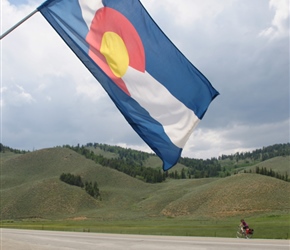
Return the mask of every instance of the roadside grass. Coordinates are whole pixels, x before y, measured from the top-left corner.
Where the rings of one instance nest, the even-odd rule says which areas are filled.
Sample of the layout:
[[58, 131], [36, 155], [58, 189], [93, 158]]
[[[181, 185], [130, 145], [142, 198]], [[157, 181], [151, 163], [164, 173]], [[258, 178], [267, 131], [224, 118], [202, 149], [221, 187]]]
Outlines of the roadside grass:
[[[236, 233], [240, 218], [232, 218], [221, 220], [199, 220], [184, 218], [158, 218], [158, 219], [118, 221], [77, 220], [58, 220], [54, 221], [34, 219], [18, 221], [8, 220], [10, 221], [1, 221], [0, 225], [4, 228], [14, 228], [23, 229], [44, 230], [69, 231], [99, 233], [130, 234], [155, 235], [186, 236], [215, 237], [227, 237], [231, 238], [236, 237]], [[290, 231], [289, 225], [290, 215], [288, 214], [282, 214], [280, 215], [270, 215], [259, 217], [255, 217], [247, 218], [247, 221], [254, 230], [254, 238], [267, 239], [290, 239], [289, 235]]]
[[255, 218], [252, 223], [253, 227], [255, 230], [255, 237], [259, 238], [276, 239], [290, 239], [290, 214], [280, 215], [276, 214], [278, 215], [271, 215], [260, 217]]

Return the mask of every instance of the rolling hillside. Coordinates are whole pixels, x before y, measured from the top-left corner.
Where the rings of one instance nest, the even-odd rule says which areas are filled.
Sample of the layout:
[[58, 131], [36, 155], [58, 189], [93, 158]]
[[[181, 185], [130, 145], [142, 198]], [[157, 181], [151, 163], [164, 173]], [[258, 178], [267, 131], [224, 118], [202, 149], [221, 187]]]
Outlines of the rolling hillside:
[[269, 170], [271, 169], [279, 173], [284, 174], [287, 172], [289, 176], [290, 174], [290, 156], [278, 156], [280, 157], [275, 157], [265, 161], [259, 163], [254, 166], [249, 168], [250, 169], [251, 169], [254, 171], [256, 167], [262, 168], [263, 167]]
[[265, 213], [277, 211], [286, 213], [289, 212], [289, 198], [290, 184], [277, 179], [264, 176], [260, 176], [255, 174], [239, 174], [230, 177], [219, 179], [215, 181], [199, 187], [192, 190], [179, 199], [178, 199], [164, 208], [163, 213], [167, 215], [180, 216], [180, 215], [195, 216], [218, 218], [222, 217], [241, 216], [248, 216], [260, 213]]
[[[157, 184], [149, 184], [112, 169], [102, 166], [67, 148], [57, 148], [45, 149], [21, 155], [5, 158], [1, 167], [1, 186], [0, 190], [1, 200], [0, 205], [1, 219], [41, 218], [46, 219], [63, 218], [89, 218], [101, 220], [112, 220], [139, 219], [151, 217], [218, 218], [233, 216], [264, 214], [289, 213], [290, 209], [289, 195], [290, 191], [290, 183], [270, 177], [254, 174], [239, 174], [224, 178], [187, 179], [175, 180], [169, 179], [165, 182]], [[101, 199], [95, 199], [88, 195], [83, 189], [63, 183], [58, 179], [62, 173], [70, 173], [81, 176], [84, 181], [97, 181], [101, 194]], [[276, 165], [274, 158], [270, 164]], [[280, 158], [275, 159], [280, 162]]]

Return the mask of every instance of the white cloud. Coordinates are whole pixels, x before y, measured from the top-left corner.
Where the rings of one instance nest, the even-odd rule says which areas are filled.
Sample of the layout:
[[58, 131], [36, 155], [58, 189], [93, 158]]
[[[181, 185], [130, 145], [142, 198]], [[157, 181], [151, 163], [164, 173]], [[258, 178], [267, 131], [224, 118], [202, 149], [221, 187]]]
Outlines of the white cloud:
[[100, 100], [102, 97], [107, 96], [107, 95], [103, 89], [100, 84], [96, 84], [96, 81], [92, 76], [85, 74], [87, 76], [80, 80], [78, 80], [76, 88], [76, 94], [85, 98], [89, 98], [92, 102], [96, 102]]
[[210, 129], [197, 129], [193, 134], [185, 147], [182, 155], [187, 157], [207, 159], [208, 158], [221, 156], [222, 154], [227, 155], [233, 154], [237, 152], [249, 152], [253, 150], [278, 143], [286, 143], [290, 141], [290, 119], [281, 122], [251, 125], [245, 124], [229, 124], [226, 128]]
[[196, 0], [194, 1], [190, 0], [174, 1], [176, 0], [156, 1], [142, 0], [141, 2], [143, 3], [145, 8], [154, 16], [160, 14], [160, 9], [162, 9], [163, 14], [168, 12], [171, 16], [170, 22], [175, 22], [179, 25], [193, 25], [196, 21], [201, 20], [212, 19], [216, 16], [223, 11], [226, 6], [231, 5], [235, 0], [223, 0], [222, 5], [219, 1], [213, 0], [206, 0], [208, 1], [200, 0]]
[[16, 84], [11, 86], [8, 88], [6, 87], [2, 88], [6, 91], [3, 91], [2, 98], [3, 106], [6, 105], [8, 105], [20, 107], [27, 104], [31, 104], [36, 102], [32, 95], [23, 88], [25, 87]]
[[267, 28], [260, 33], [261, 36], [264, 36], [272, 38], [282, 37], [289, 36], [289, 0], [270, 0], [269, 5], [270, 9], [273, 9], [275, 12], [275, 14], [270, 27]]
[[18, 85], [16, 85], [16, 86], [18, 90], [15, 97], [16, 101], [18, 98], [18, 102], [21, 103], [21, 102], [26, 103], [30, 103], [35, 102], [35, 101], [31, 94], [25, 91], [25, 90], [22, 86]]

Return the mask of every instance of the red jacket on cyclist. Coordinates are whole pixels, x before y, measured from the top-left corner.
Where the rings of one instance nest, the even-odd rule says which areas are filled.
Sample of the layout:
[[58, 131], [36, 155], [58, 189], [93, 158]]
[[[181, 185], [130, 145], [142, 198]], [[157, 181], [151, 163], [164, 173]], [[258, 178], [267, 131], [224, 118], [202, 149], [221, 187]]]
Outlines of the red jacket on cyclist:
[[242, 230], [242, 231], [246, 231], [249, 227], [247, 223], [246, 223], [244, 219], [241, 219], [241, 223], [240, 226]]

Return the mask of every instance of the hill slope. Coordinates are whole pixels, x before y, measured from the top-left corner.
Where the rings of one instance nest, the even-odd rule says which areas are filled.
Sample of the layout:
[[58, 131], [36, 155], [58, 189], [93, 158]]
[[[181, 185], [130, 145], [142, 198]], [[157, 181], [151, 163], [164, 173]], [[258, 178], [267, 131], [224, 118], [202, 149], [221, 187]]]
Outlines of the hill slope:
[[217, 218], [221, 217], [238, 216], [240, 215], [247, 216], [259, 213], [265, 213], [277, 211], [288, 213], [289, 211], [289, 195], [290, 187], [289, 183], [277, 179], [264, 176], [260, 176], [255, 174], [240, 174], [229, 177], [220, 179], [197, 188], [193, 189], [182, 197], [169, 204], [162, 212], [167, 215], [172, 216], [176, 216], [185, 215], [190, 216], [213, 217]]
[[[69, 149], [61, 148], [55, 148], [41, 150], [19, 156], [3, 163], [1, 171], [1, 204], [0, 206], [2, 218], [36, 217], [59, 216], [68, 216], [84, 212], [92, 211], [93, 212], [105, 205], [109, 207], [111, 204], [115, 204], [115, 208], [119, 207], [121, 210], [127, 208], [127, 202], [131, 204], [135, 197], [138, 190], [146, 192], [148, 184], [142, 182], [114, 170], [100, 166]], [[80, 188], [66, 184], [60, 181], [59, 178], [62, 173], [70, 173], [79, 175], [85, 180], [97, 182], [101, 190], [102, 202], [93, 198]], [[127, 190], [133, 190], [132, 194], [126, 195]], [[115, 201], [119, 204], [116, 206]]]
[[266, 168], [268, 170], [272, 169], [274, 171], [281, 174], [285, 174], [287, 172], [288, 175], [290, 175], [290, 156], [278, 156], [259, 163], [252, 167], [249, 168], [253, 170], [254, 172], [256, 167], [262, 168]]
[[[1, 213], [1, 219], [34, 218], [58, 218], [87, 217], [102, 220], [131, 219], [166, 216], [174, 217], [179, 216], [205, 218], [211, 217], [221, 218], [227, 216], [251, 215], [259, 213], [289, 213], [290, 203], [289, 199], [290, 183], [273, 178], [254, 174], [240, 174], [225, 178], [190, 179], [178, 180], [169, 180], [163, 183], [155, 184], [148, 184], [112, 169], [101, 166], [69, 149], [65, 148], [52, 148], [37, 151], [6, 160], [1, 167], [1, 187], [0, 191], [1, 199], [0, 207]], [[101, 200], [97, 200], [88, 195], [83, 189], [63, 183], [58, 179], [62, 173], [70, 173], [81, 176], [84, 181], [97, 181], [101, 194]]]

